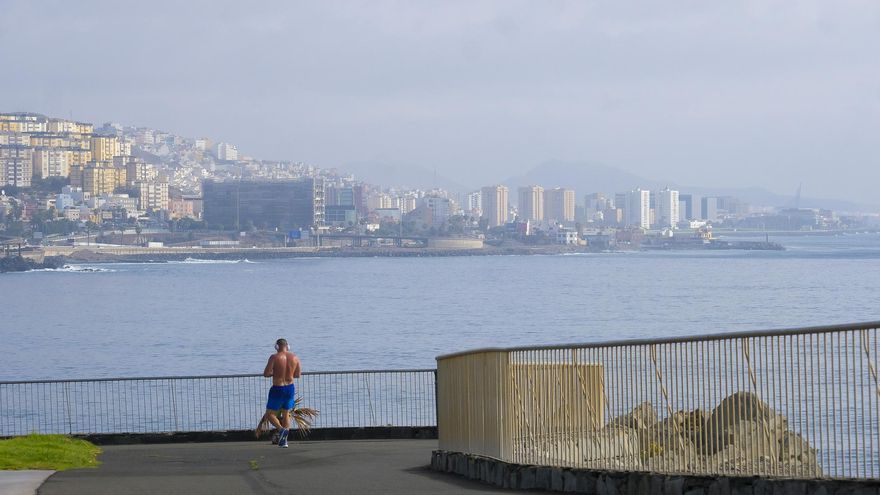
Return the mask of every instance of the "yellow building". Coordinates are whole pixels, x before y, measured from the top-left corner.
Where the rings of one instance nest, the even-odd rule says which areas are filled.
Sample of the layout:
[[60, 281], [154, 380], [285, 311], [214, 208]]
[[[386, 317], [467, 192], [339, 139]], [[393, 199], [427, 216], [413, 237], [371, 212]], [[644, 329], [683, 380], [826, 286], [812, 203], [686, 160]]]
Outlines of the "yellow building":
[[556, 188], [545, 191], [544, 196], [545, 201], [544, 210], [545, 219], [558, 222], [573, 222], [575, 218], [575, 191], [567, 188]]
[[92, 155], [94, 160], [99, 162], [108, 161], [112, 162], [114, 157], [121, 155], [119, 141], [116, 136], [107, 136], [93, 135], [90, 140]]
[[68, 156], [68, 162], [70, 166], [79, 165], [77, 166], [83, 167], [89, 162], [93, 160], [91, 150], [85, 149], [69, 148], [65, 150]]
[[87, 192], [95, 196], [103, 194], [112, 194], [116, 188], [125, 186], [125, 170], [113, 167], [112, 163], [92, 161], [88, 163], [85, 167], [73, 166], [70, 169], [70, 176], [71, 186], [76, 187], [81, 187], [83, 192]]
[[90, 134], [94, 133], [94, 125], [90, 123], [79, 122], [75, 122], [75, 132], [81, 134]]
[[481, 198], [483, 214], [482, 218], [488, 220], [488, 226], [490, 228], [504, 225], [508, 220], [508, 187], [501, 185], [489, 186], [481, 188], [482, 198]]
[[49, 133], [38, 133], [34, 134], [30, 134], [30, 138], [31, 146], [38, 147], [51, 147], [53, 148], [66, 147], [70, 146], [70, 137], [61, 135]]
[[519, 200], [518, 207], [519, 220], [542, 221], [544, 218], [544, 189], [540, 186], [534, 185], [530, 186], [520, 187], [518, 191]]

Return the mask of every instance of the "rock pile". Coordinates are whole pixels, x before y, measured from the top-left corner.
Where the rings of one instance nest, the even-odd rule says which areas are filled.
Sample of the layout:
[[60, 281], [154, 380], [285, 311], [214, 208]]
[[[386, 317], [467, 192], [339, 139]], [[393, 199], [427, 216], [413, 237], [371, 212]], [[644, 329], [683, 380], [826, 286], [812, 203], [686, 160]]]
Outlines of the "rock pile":
[[661, 420], [653, 404], [647, 402], [640, 404], [627, 414], [614, 418], [601, 429], [577, 436], [564, 443], [554, 442], [537, 447], [547, 457], [555, 457], [551, 452], [575, 453], [588, 468], [616, 470], [641, 470], [670, 473], [712, 473], [734, 475], [766, 475], [790, 477], [822, 477], [822, 472], [815, 449], [799, 434], [788, 429], [788, 420], [752, 393], [739, 392], [726, 397], [712, 412], [701, 410], [679, 411]]

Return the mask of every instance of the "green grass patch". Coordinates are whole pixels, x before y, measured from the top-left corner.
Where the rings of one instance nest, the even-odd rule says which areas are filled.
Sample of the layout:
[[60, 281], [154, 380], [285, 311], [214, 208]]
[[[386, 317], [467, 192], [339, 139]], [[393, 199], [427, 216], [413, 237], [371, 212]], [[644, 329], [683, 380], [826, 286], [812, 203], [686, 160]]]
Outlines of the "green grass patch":
[[44, 469], [61, 471], [69, 469], [91, 467], [98, 467], [97, 455], [102, 451], [98, 447], [86, 441], [72, 438], [62, 435], [38, 435], [34, 434], [0, 441], [0, 470]]

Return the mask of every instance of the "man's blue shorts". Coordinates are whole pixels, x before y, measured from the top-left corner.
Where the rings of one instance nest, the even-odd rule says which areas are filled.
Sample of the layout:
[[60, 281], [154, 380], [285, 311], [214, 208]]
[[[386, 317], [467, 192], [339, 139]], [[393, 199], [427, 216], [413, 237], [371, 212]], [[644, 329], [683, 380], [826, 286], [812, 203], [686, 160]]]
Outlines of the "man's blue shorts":
[[293, 383], [285, 386], [272, 386], [269, 391], [266, 409], [275, 411], [282, 410], [289, 410], [293, 409], [295, 400], [295, 387]]

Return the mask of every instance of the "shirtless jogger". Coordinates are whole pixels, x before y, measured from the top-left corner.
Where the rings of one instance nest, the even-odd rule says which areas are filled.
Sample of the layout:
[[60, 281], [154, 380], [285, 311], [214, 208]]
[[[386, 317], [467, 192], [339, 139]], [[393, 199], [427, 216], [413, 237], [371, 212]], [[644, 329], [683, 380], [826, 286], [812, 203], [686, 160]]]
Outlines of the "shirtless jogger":
[[[292, 380], [301, 376], [301, 363], [297, 356], [289, 351], [289, 346], [286, 340], [282, 338], [277, 340], [275, 346], [276, 352], [270, 356], [263, 373], [264, 377], [272, 377], [273, 384], [269, 391], [266, 407], [266, 412], [261, 420], [260, 424], [267, 419], [280, 433], [278, 445], [282, 448], [287, 448], [289, 431], [291, 425], [290, 414], [295, 402], [295, 387]], [[277, 416], [280, 410], [281, 416], [280, 422]]]

